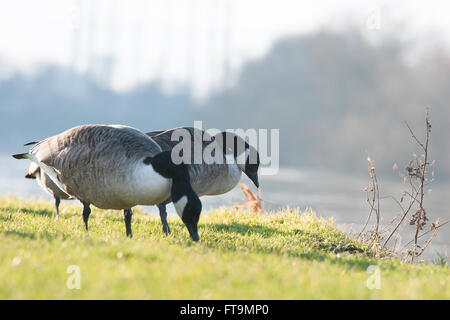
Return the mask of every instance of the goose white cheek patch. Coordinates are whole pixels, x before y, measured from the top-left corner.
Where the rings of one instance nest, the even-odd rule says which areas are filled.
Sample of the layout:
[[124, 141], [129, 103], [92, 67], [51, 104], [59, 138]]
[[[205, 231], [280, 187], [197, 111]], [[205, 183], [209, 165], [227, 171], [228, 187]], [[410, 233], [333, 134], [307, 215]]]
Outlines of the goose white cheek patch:
[[174, 208], [175, 206], [176, 211], [180, 218], [183, 218], [183, 213], [185, 208], [187, 204], [187, 196], [182, 196], [178, 201], [174, 203]]

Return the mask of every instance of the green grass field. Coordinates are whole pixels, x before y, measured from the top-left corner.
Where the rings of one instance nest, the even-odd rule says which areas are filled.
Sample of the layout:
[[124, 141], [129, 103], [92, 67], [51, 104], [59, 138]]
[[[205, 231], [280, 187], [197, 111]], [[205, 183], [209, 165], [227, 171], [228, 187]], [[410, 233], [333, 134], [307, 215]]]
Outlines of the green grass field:
[[[189, 240], [187, 231], [178, 217], [169, 220], [174, 235], [167, 237], [162, 234], [159, 217], [146, 215], [136, 209], [133, 218], [134, 239], [126, 239], [122, 214], [118, 211], [92, 210], [89, 235], [85, 233], [79, 206], [75, 203], [62, 203], [63, 214], [55, 221], [53, 204], [45, 201], [23, 201], [13, 197], [2, 197], [0, 201], [0, 299], [450, 299], [449, 266], [411, 265], [392, 258], [375, 258], [364, 245], [348, 237], [334, 226], [333, 221], [317, 218], [312, 212], [285, 211], [269, 215], [261, 215], [230, 209], [220, 209], [202, 214], [199, 227], [200, 240], [197, 244]], [[379, 267], [380, 289], [367, 288], [367, 280], [377, 274], [369, 274], [367, 270], [372, 264]], [[67, 285], [77, 283], [75, 277], [79, 273], [81, 289], [69, 289]]]

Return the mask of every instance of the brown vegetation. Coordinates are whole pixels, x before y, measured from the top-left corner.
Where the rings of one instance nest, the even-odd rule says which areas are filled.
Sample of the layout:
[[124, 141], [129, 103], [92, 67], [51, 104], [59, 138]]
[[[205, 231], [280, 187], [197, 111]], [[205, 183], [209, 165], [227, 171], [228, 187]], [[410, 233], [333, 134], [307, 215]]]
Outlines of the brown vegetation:
[[239, 185], [245, 196], [247, 200], [247, 202], [242, 202], [234, 203], [235, 206], [239, 208], [249, 208], [255, 213], [259, 213], [263, 211], [263, 201], [261, 197], [262, 196], [261, 189], [258, 189], [258, 195], [257, 195], [249, 189], [247, 185], [239, 183]]
[[[428, 213], [425, 207], [425, 199], [427, 194], [432, 191], [428, 187], [434, 180], [434, 161], [430, 162], [429, 148], [431, 133], [431, 123], [429, 114], [428, 112], [425, 120], [426, 130], [425, 140], [422, 142], [407, 123], [406, 124], [415, 142], [422, 152], [422, 156], [413, 155], [413, 158], [406, 167], [402, 173], [396, 163], [392, 169], [398, 172], [407, 188], [402, 194], [399, 199], [391, 195], [385, 196], [380, 196], [379, 185], [376, 173], [375, 162], [369, 157], [369, 167], [370, 185], [365, 188], [368, 203], [370, 207], [370, 213], [360, 235], [370, 241], [370, 243], [382, 250], [387, 249], [392, 239], [396, 236], [397, 242], [392, 246], [395, 253], [400, 238], [399, 231], [406, 221], [414, 228], [413, 232], [414, 236], [412, 240], [406, 245], [404, 252], [411, 262], [422, 255], [426, 249], [437, 235], [440, 227], [448, 223], [441, 224], [439, 219], [431, 223], [429, 231], [423, 232], [429, 221]], [[398, 205], [400, 212], [384, 229], [381, 229], [380, 222], [381, 213], [380, 208], [380, 200], [390, 199]], [[376, 220], [375, 225], [373, 229], [366, 232], [367, 226], [373, 214], [375, 212]], [[428, 239], [421, 242], [420, 239], [431, 233]], [[406, 248], [412, 244], [412, 248]]]

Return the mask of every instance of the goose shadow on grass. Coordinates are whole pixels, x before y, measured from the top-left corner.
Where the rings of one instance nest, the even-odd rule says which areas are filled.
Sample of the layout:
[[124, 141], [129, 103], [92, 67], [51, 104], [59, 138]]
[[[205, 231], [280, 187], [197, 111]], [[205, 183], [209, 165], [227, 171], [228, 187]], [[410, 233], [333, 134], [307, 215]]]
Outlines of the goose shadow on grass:
[[242, 235], [259, 234], [267, 238], [277, 234], [280, 235], [286, 234], [286, 233], [274, 228], [269, 227], [261, 225], [250, 225], [244, 224], [233, 222], [229, 224], [218, 223], [208, 224], [208, 227], [212, 227], [214, 230], [219, 232], [234, 233]]
[[6, 236], [9, 237], [9, 236], [14, 237], [20, 237], [20, 238], [33, 240], [44, 239], [48, 241], [58, 240], [63, 241], [71, 239], [74, 237], [70, 235], [62, 232], [51, 233], [47, 231], [34, 232], [34, 231], [27, 232], [12, 230], [5, 230], [7, 231], [0, 232], [0, 235]]
[[29, 232], [11, 231], [6, 231], [2, 233], [2, 234], [6, 236], [17, 236], [21, 238], [28, 239], [36, 239], [36, 234], [34, 233]]
[[[301, 238], [310, 238], [311, 240], [320, 244], [310, 252], [304, 251], [298, 251], [295, 249], [284, 249], [280, 247], [266, 247], [253, 242], [251, 252], [260, 253], [275, 254], [281, 256], [286, 256], [316, 261], [322, 261], [327, 260], [332, 263], [342, 265], [351, 268], [355, 268], [359, 270], [366, 270], [369, 265], [373, 264], [369, 256], [359, 255], [359, 259], [348, 259], [330, 255], [330, 253], [342, 253], [346, 252], [352, 254], [365, 252], [351, 244], [347, 244], [331, 242], [325, 242], [323, 238], [316, 234], [298, 229], [292, 230], [288, 232], [284, 232], [277, 229], [261, 225], [247, 225], [234, 222], [228, 224], [209, 224], [203, 228], [213, 228], [216, 232], [233, 233], [243, 235], [259, 234], [264, 238], [269, 238], [275, 235], [282, 235], [292, 237], [299, 236], [299, 242]], [[231, 242], [220, 248], [227, 251], [236, 252], [242, 250], [242, 246], [240, 246], [234, 242]], [[218, 249], [214, 244], [206, 244], [209, 248]]]
[[3, 207], [2, 209], [10, 214], [14, 215], [15, 213], [19, 211], [23, 213], [28, 214], [43, 216], [51, 216], [56, 215], [56, 211], [53, 209], [54, 210], [48, 209], [36, 209], [24, 208], [8, 206], [7, 207]]
[[[8, 219], [13, 217], [17, 212], [38, 216], [56, 217], [56, 209], [54, 208], [46, 209], [48, 208], [36, 209], [24, 208], [8, 206], [6, 207], [2, 207], [1, 210], [5, 211], [6, 214], [0, 215], [0, 219], [5, 221], [8, 220], [1, 217], [8, 216]], [[62, 217], [66, 218], [70, 218], [74, 216], [82, 216], [82, 209], [66, 212], [60, 209], [60, 218]]]

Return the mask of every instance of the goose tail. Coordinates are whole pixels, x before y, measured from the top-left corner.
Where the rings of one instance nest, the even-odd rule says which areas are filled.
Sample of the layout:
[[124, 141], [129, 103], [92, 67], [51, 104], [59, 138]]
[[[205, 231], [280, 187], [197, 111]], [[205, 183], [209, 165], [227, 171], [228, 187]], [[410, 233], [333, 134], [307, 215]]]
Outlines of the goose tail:
[[[58, 177], [58, 172], [52, 167], [48, 166], [42, 162], [37, 158], [35, 154], [31, 153], [24, 153], [20, 154], [16, 154], [12, 156], [16, 159], [29, 159], [41, 168], [61, 190], [67, 194], [68, 194], [65, 187], [63, 185], [60, 181]], [[32, 178], [27, 175], [26, 178]]]
[[35, 141], [31, 142], [24, 144], [24, 146], [26, 146], [35, 145], [39, 143], [39, 141]]
[[69, 195], [66, 190], [66, 189], [59, 179], [58, 174], [59, 174], [56, 170], [56, 169], [52, 167], [47, 165], [39, 160], [36, 156], [37, 155], [30, 153], [32, 154], [27, 154], [29, 159], [36, 164], [42, 169], [44, 173], [48, 175], [55, 184], [64, 192]]
[[12, 155], [13, 158], [18, 159], [29, 159], [29, 154], [27, 153], [24, 153], [20, 154], [16, 154]]

